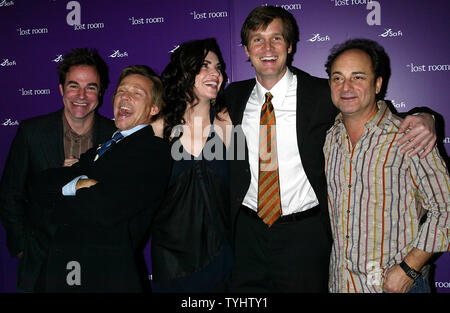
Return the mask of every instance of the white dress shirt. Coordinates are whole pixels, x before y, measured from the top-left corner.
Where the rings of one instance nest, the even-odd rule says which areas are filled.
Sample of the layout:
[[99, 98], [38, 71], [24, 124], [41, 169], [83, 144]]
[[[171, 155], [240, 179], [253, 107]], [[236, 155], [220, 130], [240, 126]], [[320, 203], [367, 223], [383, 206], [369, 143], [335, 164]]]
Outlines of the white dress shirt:
[[307, 210], [316, 206], [319, 202], [303, 168], [298, 148], [297, 137], [296, 117], [297, 99], [297, 77], [288, 69], [286, 73], [283, 77], [271, 90], [267, 90], [257, 81], [255, 86], [249, 98], [243, 115], [242, 126], [247, 142], [251, 175], [251, 180], [249, 189], [243, 201], [243, 205], [257, 211], [258, 187], [258, 176], [259, 132], [260, 114], [262, 106], [265, 101], [265, 93], [269, 91], [273, 95], [272, 103], [274, 108], [276, 120], [276, 131], [281, 201], [282, 215], [287, 215]]

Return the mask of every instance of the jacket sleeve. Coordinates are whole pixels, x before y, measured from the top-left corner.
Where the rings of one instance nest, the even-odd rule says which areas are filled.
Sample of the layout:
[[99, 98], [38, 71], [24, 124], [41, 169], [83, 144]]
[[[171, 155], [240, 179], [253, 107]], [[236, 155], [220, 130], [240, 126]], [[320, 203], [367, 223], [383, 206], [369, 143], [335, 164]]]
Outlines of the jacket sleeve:
[[24, 217], [27, 200], [26, 189], [27, 180], [29, 175], [30, 161], [28, 140], [25, 131], [21, 125], [18, 129], [16, 136], [14, 138], [8, 155], [0, 185], [0, 218], [6, 231], [8, 249], [11, 255], [15, 256], [23, 250], [24, 246]]
[[144, 151], [140, 149], [130, 149], [126, 157], [116, 159], [111, 167], [112, 174], [106, 179], [89, 188], [79, 189], [75, 196], [59, 196], [53, 214], [52, 223], [63, 224], [89, 223], [109, 227], [129, 219], [138, 214], [144, 209], [150, 207], [156, 209], [161, 200], [169, 178], [171, 162], [168, 144], [148, 144], [149, 148]]

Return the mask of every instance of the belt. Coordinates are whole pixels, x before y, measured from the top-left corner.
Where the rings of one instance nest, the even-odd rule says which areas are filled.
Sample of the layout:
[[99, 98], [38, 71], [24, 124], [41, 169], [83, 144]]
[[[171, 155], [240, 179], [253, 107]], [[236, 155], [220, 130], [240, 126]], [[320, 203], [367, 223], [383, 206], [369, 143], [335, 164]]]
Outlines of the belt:
[[[319, 205], [316, 206], [312, 208], [301, 212], [293, 213], [288, 215], [284, 215], [278, 218], [275, 222], [276, 223], [287, 223], [301, 220], [318, 214], [320, 210]], [[261, 220], [262, 219], [258, 216], [256, 211], [247, 207], [248, 206], [241, 205], [241, 211], [245, 212], [246, 214], [259, 220]]]

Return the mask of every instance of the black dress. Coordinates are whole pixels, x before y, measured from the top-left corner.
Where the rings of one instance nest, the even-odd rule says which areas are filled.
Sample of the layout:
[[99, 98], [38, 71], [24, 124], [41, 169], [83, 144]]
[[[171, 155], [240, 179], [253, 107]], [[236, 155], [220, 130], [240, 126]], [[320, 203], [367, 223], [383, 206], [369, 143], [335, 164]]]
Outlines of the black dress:
[[153, 223], [152, 242], [151, 246], [153, 286], [153, 292], [224, 292], [228, 290], [228, 285], [232, 264], [232, 254], [230, 246], [229, 197], [229, 166], [226, 160], [226, 148], [219, 136], [214, 131], [213, 123], [214, 115], [211, 111], [211, 125], [208, 138], [199, 156], [195, 157], [185, 151], [179, 138], [173, 141], [172, 147], [173, 169], [166, 196]]

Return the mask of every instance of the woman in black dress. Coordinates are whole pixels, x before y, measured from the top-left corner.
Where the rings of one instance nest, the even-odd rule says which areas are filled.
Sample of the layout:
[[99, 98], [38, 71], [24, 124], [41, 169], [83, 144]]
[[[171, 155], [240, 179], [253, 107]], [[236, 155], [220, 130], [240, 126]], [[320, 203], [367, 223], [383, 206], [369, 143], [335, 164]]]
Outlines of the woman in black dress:
[[227, 292], [232, 263], [232, 255], [230, 245], [229, 198], [229, 177], [226, 150], [231, 130], [231, 122], [222, 98], [227, 77], [221, 52], [215, 39], [205, 39], [186, 42], [173, 52], [170, 62], [161, 75], [165, 90], [164, 99], [167, 105], [163, 111], [164, 120], [152, 125], [172, 144], [173, 169], [166, 197], [155, 217], [152, 234], [152, 268], [154, 292]]

